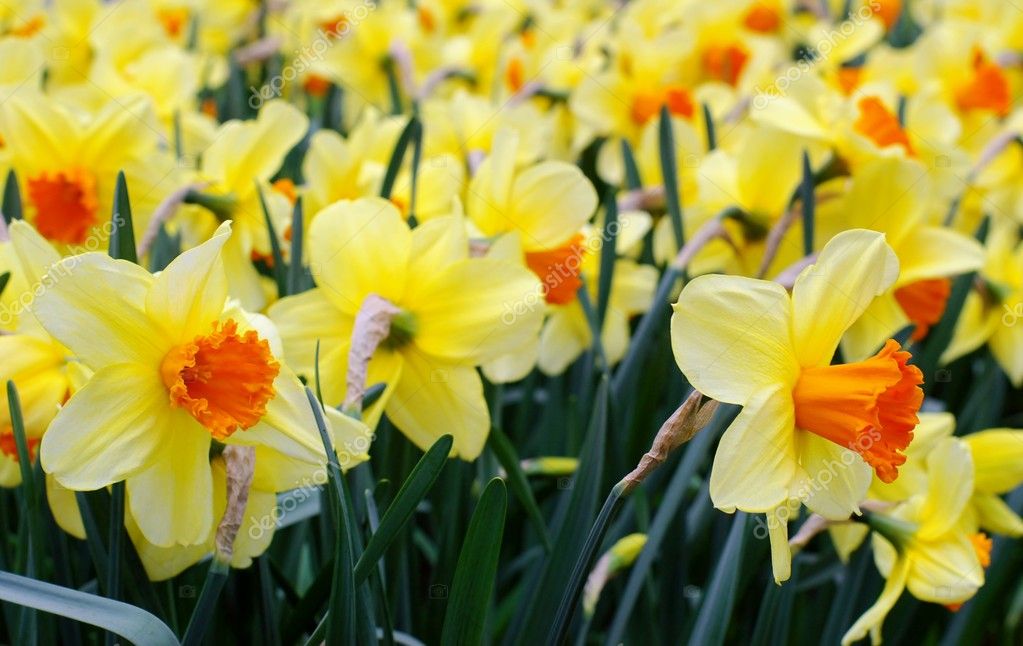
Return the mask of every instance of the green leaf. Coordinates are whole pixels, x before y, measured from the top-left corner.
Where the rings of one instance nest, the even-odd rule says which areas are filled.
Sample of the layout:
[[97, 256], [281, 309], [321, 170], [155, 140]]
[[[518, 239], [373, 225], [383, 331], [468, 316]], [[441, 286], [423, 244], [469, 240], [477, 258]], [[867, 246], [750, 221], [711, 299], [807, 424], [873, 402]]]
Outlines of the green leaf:
[[814, 251], [815, 193], [814, 195], [815, 181], [808, 151], [804, 150], [802, 158], [802, 169], [803, 173], [799, 193], [802, 206], [803, 242], [805, 256], [811, 255]]
[[422, 129], [420, 121], [416, 116], [412, 116], [400, 134], [387, 166], [381, 189], [380, 196], [385, 199], [390, 199], [395, 181], [402, 165], [409, 144], [415, 140], [417, 146], [421, 146]]
[[207, 577], [185, 632], [182, 642], [183, 646], [199, 646], [211, 628], [217, 601], [226, 582], [231, 567], [215, 555], [207, 572]]
[[0, 600], [39, 610], [99, 627], [119, 635], [133, 643], [148, 646], [177, 646], [178, 642], [172, 631], [155, 616], [134, 606], [94, 595], [0, 571]]
[[9, 225], [15, 220], [19, 220], [23, 219], [23, 210], [19, 187], [15, 171], [11, 168], [6, 177], [0, 209], [3, 215], [5, 223]]
[[350, 533], [356, 531], [341, 481], [343, 476], [324, 420], [322, 406], [311, 390], [306, 386], [306, 393], [309, 404], [312, 409], [326, 454], [329, 485], [336, 521], [335, 563], [325, 628], [326, 642], [333, 644], [356, 644], [358, 622], [357, 611], [358, 606], [357, 587], [354, 575], [354, 546]]
[[482, 494], [470, 521], [456, 567], [446, 610], [440, 643], [444, 645], [475, 645], [482, 644], [487, 613], [493, 591], [502, 543], [507, 503], [507, 495], [504, 481], [495, 477], [488, 484]]
[[627, 139], [623, 138], [621, 141], [622, 154], [625, 173], [625, 188], [628, 190], [636, 190], [642, 187], [642, 181], [632, 148]]
[[612, 381], [613, 399], [618, 402], [625, 392], [630, 390], [645, 359], [656, 345], [654, 340], [664, 324], [670, 319], [671, 309], [669, 302], [677, 281], [682, 276], [682, 272], [673, 266], [669, 266], [661, 278], [650, 307], [640, 320], [629, 346], [628, 352], [619, 365]]
[[[21, 486], [24, 494], [20, 511], [26, 518], [28, 526], [28, 557], [26, 561], [26, 574], [32, 577], [41, 577], [43, 558], [39, 493], [36, 488], [36, 480], [33, 473], [33, 464], [29, 453], [18, 391], [13, 381], [8, 380], [6, 384], [9, 410], [19, 467], [22, 480]], [[37, 639], [37, 618], [34, 612], [27, 611], [22, 614], [18, 632], [18, 642], [23, 643], [35, 643]]]
[[489, 439], [489, 444], [502, 468], [506, 471], [509, 486], [522, 505], [539, 536], [545, 552], [549, 553], [552, 547], [547, 527], [526, 476], [522, 468], [520, 458], [511, 442], [500, 428], [492, 427]]
[[261, 187], [257, 181], [256, 186], [256, 190], [264, 217], [264, 222], [267, 229], [271, 247], [271, 252], [274, 264], [273, 273], [278, 292], [278, 296], [282, 298], [288, 294], [288, 286], [286, 272], [281, 248], [277, 233], [273, 223], [270, 211]]
[[661, 107], [658, 136], [660, 160], [667, 210], [671, 220], [672, 228], [677, 248], [681, 249], [685, 242], [683, 219], [674, 136], [670, 115], [666, 105]]
[[647, 539], [643, 549], [633, 565], [613, 619], [606, 643], [616, 644], [622, 642], [627, 625], [644, 584], [662, 545], [678, 515], [680, 507], [696, 473], [703, 466], [709, 451], [723, 431], [737, 415], [741, 408], [731, 405], [720, 405], [710, 422], [685, 447], [681, 462], [673, 474], [647, 533]]
[[290, 261], [287, 277], [287, 294], [292, 295], [301, 293], [304, 289], [304, 282], [305, 272], [303, 264], [303, 248], [304, 228], [303, 202], [300, 196], [296, 201], [294, 207], [291, 228], [292, 233]]
[[378, 528], [370, 538], [354, 569], [355, 580], [360, 583], [366, 580], [378, 561], [400, 532], [419, 504], [427, 494], [445, 465], [453, 443], [453, 436], [443, 434], [423, 456], [405, 480], [392, 502], [384, 513]]
[[737, 512], [733, 521], [723, 551], [719, 557], [697, 617], [695, 625], [689, 639], [690, 643], [712, 646], [720, 645], [724, 642], [731, 620], [736, 598], [736, 589], [741, 570], [746, 537], [747, 515], [743, 512]]
[[713, 151], [717, 148], [717, 142], [716, 131], [712, 113], [708, 104], [703, 102], [702, 107], [706, 133], [707, 147], [708, 152]]
[[789, 636], [792, 613], [797, 586], [799, 565], [799, 559], [793, 559], [790, 579], [782, 585], [775, 584], [773, 578], [767, 582], [765, 591], [761, 598], [760, 609], [753, 632], [753, 638], [750, 646], [770, 646], [774, 644], [786, 644], [792, 641]]
[[117, 177], [114, 195], [114, 208], [111, 221], [112, 227], [109, 242], [109, 255], [113, 258], [126, 260], [134, 263], [138, 263], [132, 214], [129, 196], [124, 173], [120, 171]]
[[0, 275], [0, 295], [1, 297], [8, 283], [11, 276], [10, 272], [5, 272]]
[[605, 195], [605, 217], [600, 260], [596, 317], [598, 330], [602, 330], [609, 305], [613, 276], [617, 257], [616, 250], [617, 235], [620, 228], [618, 218], [617, 202], [614, 189], [609, 187]]
[[544, 643], [562, 597], [565, 582], [569, 580], [578, 554], [582, 551], [595, 518], [601, 491], [607, 434], [609, 398], [609, 381], [605, 376], [600, 381], [586, 438], [580, 457], [579, 467], [572, 482], [571, 496], [556, 537], [553, 550], [545, 563], [529, 607], [522, 633], [516, 641], [520, 644]]
[[613, 487], [587, 537], [586, 542], [580, 552], [567, 584], [548, 638], [548, 643], [559, 644], [563, 642], [580, 594], [582, 590], [584, 578], [589, 571], [610, 524], [623, 500], [624, 483], [620, 482]]

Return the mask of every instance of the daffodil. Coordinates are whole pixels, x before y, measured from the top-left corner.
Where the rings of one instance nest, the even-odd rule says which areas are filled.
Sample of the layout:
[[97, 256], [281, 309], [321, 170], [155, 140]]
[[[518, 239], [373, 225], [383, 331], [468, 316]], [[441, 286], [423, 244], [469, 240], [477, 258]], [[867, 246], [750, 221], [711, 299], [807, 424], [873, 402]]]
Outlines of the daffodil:
[[876, 356], [854, 364], [830, 365], [842, 336], [877, 296], [885, 292], [898, 277], [898, 260], [881, 233], [853, 230], [838, 235], [825, 246], [815, 264], [800, 273], [790, 296], [779, 284], [741, 277], [709, 275], [696, 278], [682, 290], [672, 318], [672, 344], [676, 360], [692, 386], [713, 399], [743, 406], [743, 410], [722, 437], [711, 472], [710, 494], [716, 507], [726, 511], [768, 512], [775, 578], [780, 581], [789, 577], [789, 559], [786, 523], [770, 516], [798, 501], [827, 518], [840, 519], [858, 511], [874, 470], [883, 481], [894, 481], [905, 458], [902, 452], [909, 444], [923, 397], [921, 371], [907, 363], [911, 356], [890, 339]]
[[64, 252], [104, 250], [110, 233], [109, 226], [115, 182], [119, 171], [124, 171], [138, 226], [144, 227], [149, 214], [175, 186], [177, 165], [161, 148], [150, 101], [142, 96], [110, 103], [84, 121], [73, 112], [39, 95], [18, 93], [0, 106], [0, 135], [4, 139], [8, 165], [18, 176], [26, 219], [47, 239]]
[[878, 599], [847, 631], [842, 640], [844, 646], [870, 635], [874, 644], [880, 643], [882, 623], [905, 589], [918, 599], [956, 607], [973, 596], [984, 583], [984, 569], [990, 562], [991, 541], [985, 534], [972, 532], [960, 521], [974, 488], [974, 468], [970, 450], [961, 439], [944, 438], [927, 456], [928, 486], [908, 500], [887, 511], [871, 513], [868, 522], [874, 530], [872, 542], [876, 566], [887, 581]]
[[1020, 242], [1016, 224], [995, 219], [986, 241], [986, 257], [977, 282], [970, 291], [957, 320], [952, 340], [941, 357], [942, 362], [950, 362], [986, 344], [997, 361], [1014, 385], [1023, 384], [1023, 354], [1020, 349], [1023, 338], [1023, 326], [1019, 323], [1023, 310], [1023, 246]]
[[539, 282], [528, 270], [511, 262], [471, 257], [463, 221], [456, 217], [438, 218], [411, 229], [395, 206], [386, 200], [374, 198], [338, 202], [316, 215], [310, 232], [310, 266], [318, 288], [277, 301], [268, 312], [282, 334], [287, 362], [306, 377], [314, 377], [316, 348], [319, 342], [321, 385], [326, 403], [336, 405], [344, 401], [355, 320], [367, 299], [382, 299], [397, 311], [390, 323], [388, 336], [377, 348], [368, 365], [367, 385], [382, 383], [388, 385], [375, 408], [366, 415], [372, 427], [381, 409], [414, 444], [427, 449], [443, 432], [454, 435], [454, 454], [470, 461], [480, 454], [491, 424], [476, 366], [516, 349], [537, 333], [541, 318]]
[[[890, 337], [911, 322], [915, 327], [912, 338], [919, 341], [942, 318], [951, 289], [951, 278], [980, 268], [984, 260], [984, 249], [974, 239], [949, 228], [930, 224], [927, 216], [931, 182], [926, 169], [916, 161], [897, 157], [884, 157], [868, 162], [859, 168], [851, 179], [847, 192], [837, 198], [822, 202], [817, 213], [817, 231], [825, 238], [845, 229], [858, 228], [882, 231], [899, 260], [900, 275], [888, 292], [873, 301], [863, 316], [858, 319], [843, 338], [842, 348], [847, 359], [856, 360], [870, 355]], [[820, 191], [825, 192], [835, 187], [828, 183]], [[801, 244], [791, 240], [787, 244]]]
[[202, 202], [210, 212], [198, 229], [207, 232], [213, 229], [217, 219], [232, 219], [234, 232], [224, 251], [224, 261], [230, 280], [231, 293], [246, 309], [257, 311], [265, 307], [267, 299], [260, 277], [252, 263], [253, 254], [259, 257], [268, 257], [271, 251], [269, 234], [258, 192], [261, 188], [271, 214], [271, 221], [283, 233], [291, 211], [286, 197], [268, 189], [269, 181], [282, 164], [285, 156], [305, 135], [308, 128], [308, 118], [294, 107], [282, 101], [273, 101], [263, 106], [256, 120], [234, 120], [223, 124], [202, 156], [198, 180], [210, 183], [202, 192]]
[[226, 222], [211, 240], [181, 255], [156, 277], [133, 264], [93, 252], [62, 260], [48, 274], [61, 277], [33, 302], [31, 310], [46, 329], [95, 374], [70, 399], [51, 424], [41, 445], [41, 465], [65, 488], [89, 491], [125, 480], [129, 511], [148, 540], [156, 545], [194, 544], [205, 539], [214, 521], [209, 453], [215, 442], [271, 447], [290, 457], [316, 465], [324, 460], [323, 451], [301, 383], [275, 356], [264, 333], [238, 308], [226, 309], [227, 285], [221, 253], [231, 230]]

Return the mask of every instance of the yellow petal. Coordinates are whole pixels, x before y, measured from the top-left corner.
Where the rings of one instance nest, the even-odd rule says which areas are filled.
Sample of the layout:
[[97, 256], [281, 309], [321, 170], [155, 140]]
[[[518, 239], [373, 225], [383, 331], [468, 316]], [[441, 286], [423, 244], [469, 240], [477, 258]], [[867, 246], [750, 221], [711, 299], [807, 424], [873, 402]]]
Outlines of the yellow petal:
[[780, 585], [791, 577], [791, 562], [792, 556], [791, 549], [788, 543], [788, 507], [784, 505], [775, 510], [769, 511], [766, 515], [770, 544], [772, 569], [775, 583]]
[[789, 495], [801, 501], [812, 511], [831, 520], [841, 520], [859, 512], [859, 504], [865, 497], [871, 482], [872, 470], [856, 452], [807, 431], [797, 431], [796, 444], [800, 465]]
[[846, 362], [854, 362], [866, 359], [877, 353], [887, 340], [910, 323], [904, 311], [895, 299], [892, 290], [888, 290], [872, 301], [862, 315], [852, 325], [843, 337], [841, 343], [843, 357]]
[[709, 275], [696, 278], [683, 289], [671, 320], [672, 347], [678, 366], [697, 390], [719, 401], [744, 405], [755, 392], [776, 384], [790, 390], [798, 378], [798, 367], [794, 358], [789, 334], [790, 320], [790, 304], [788, 295], [779, 284], [739, 277]]
[[[841, 642], [842, 646], [848, 646], [864, 638], [868, 632], [880, 634], [881, 625], [905, 589], [909, 570], [909, 562], [905, 559], [899, 559], [889, 575], [879, 598], [849, 629], [843, 637]], [[881, 640], [875, 639], [875, 644]]]
[[335, 203], [317, 215], [310, 229], [310, 267], [317, 283], [336, 308], [354, 317], [366, 296], [372, 293], [398, 304], [405, 293], [412, 236], [408, 226], [395, 206], [387, 201], [376, 197]]
[[429, 276], [439, 268], [467, 258], [469, 254], [469, 243], [465, 228], [465, 220], [461, 217], [441, 217], [422, 223], [412, 231], [412, 237], [409, 272], [413, 277]]
[[970, 450], [963, 441], [953, 438], [945, 438], [927, 455], [927, 468], [930, 475], [926, 497], [921, 511], [922, 523], [917, 533], [920, 538], [927, 540], [935, 539], [946, 532], [957, 523], [972, 495], [974, 483], [974, 468]]
[[967, 534], [960, 532], [953, 532], [938, 541], [932, 542], [915, 542], [909, 554], [911, 566], [907, 581], [907, 586], [912, 594], [920, 600], [936, 603], [947, 604], [961, 603], [972, 597], [984, 582], [984, 571], [979, 561], [974, 547]]
[[899, 284], [903, 285], [922, 280], [945, 277], [950, 277], [979, 270], [984, 262], [984, 248], [975, 239], [949, 229], [940, 227], [920, 227], [898, 246], [898, 252], [900, 267]]
[[828, 529], [833, 544], [842, 562], [847, 564], [851, 555], [862, 543], [869, 533], [869, 527], [863, 523], [855, 522], [831, 524]]
[[971, 452], [975, 469], [974, 484], [977, 491], [988, 493], [1003, 493], [1013, 490], [1023, 482], [1023, 431], [1004, 428], [987, 430], [968, 435], [963, 438]]
[[146, 299], [146, 311], [151, 318], [163, 324], [169, 338], [175, 343], [181, 343], [208, 331], [211, 324], [219, 320], [227, 298], [228, 286], [220, 251], [230, 235], [230, 223], [223, 223], [210, 240], [179, 255], [156, 277]]
[[517, 349], [539, 332], [544, 306], [540, 282], [533, 273], [520, 266], [498, 260], [482, 258], [465, 260], [450, 265], [426, 280], [404, 301], [418, 321], [414, 344], [425, 353], [450, 361], [469, 363], [476, 365]]
[[591, 218], [597, 206], [597, 195], [592, 185], [576, 165], [558, 161], [545, 161], [528, 168], [516, 177], [512, 191], [510, 210], [506, 215], [509, 227], [521, 232], [524, 249], [528, 251], [554, 248], [565, 243]]
[[487, 236], [493, 236], [514, 229], [514, 223], [509, 221], [508, 214], [514, 177], [515, 161], [515, 154], [518, 144], [518, 135], [512, 129], [501, 129], [494, 137], [490, 154], [479, 166], [469, 185], [466, 204], [467, 213], [477, 227]]
[[87, 366], [96, 370], [115, 363], [132, 362], [153, 367], [154, 373], [170, 346], [162, 329], [145, 314], [143, 303], [137, 300], [151, 284], [151, 277], [145, 270], [130, 262], [112, 259], [101, 253], [88, 253], [65, 259], [51, 269], [46, 278], [53, 283], [33, 302], [32, 311], [50, 334], [64, 345]]
[[473, 460], [480, 454], [489, 433], [490, 418], [483, 392], [481, 379], [473, 368], [432, 361], [415, 350], [403, 353], [405, 361], [400, 380], [386, 406], [386, 413], [393, 423], [414, 443], [423, 450], [428, 449], [442, 434], [451, 434], [454, 438], [453, 455], [466, 460]]
[[86, 536], [84, 525], [78, 506], [75, 492], [62, 486], [52, 476], [47, 475], [45, 479], [47, 500], [55, 521], [61, 529], [78, 539], [84, 540]]
[[269, 310], [269, 316], [277, 328], [284, 346], [284, 355], [289, 365], [299, 374], [312, 379], [315, 373], [315, 364], [317, 341], [320, 346], [320, 368], [324, 395], [328, 402], [336, 403], [338, 397], [327, 394], [328, 387], [333, 387], [343, 392], [344, 382], [344, 369], [334, 365], [340, 354], [346, 357], [354, 321], [351, 316], [338, 310], [327, 297], [323, 288], [316, 288], [297, 295], [287, 297], [273, 304]]
[[206, 540], [213, 526], [213, 486], [209, 460], [211, 436], [194, 421], [191, 425], [183, 425], [164, 435], [157, 454], [148, 466], [126, 478], [127, 506], [146, 540], [161, 547], [202, 543]]
[[874, 298], [887, 290], [897, 278], [899, 269], [898, 260], [882, 234], [865, 230], [851, 230], [837, 235], [825, 245], [816, 263], [802, 272], [795, 283], [792, 296], [792, 334], [799, 364], [805, 367], [828, 365], [845, 331], [863, 314]]
[[566, 305], [553, 308], [541, 332], [538, 365], [539, 369], [546, 375], [559, 375], [589, 347], [592, 342], [592, 334], [584, 312], [576, 300]]
[[715, 507], [727, 512], [739, 509], [749, 512], [768, 512], [787, 502], [790, 485], [797, 469], [794, 441], [794, 409], [789, 391], [775, 388], [762, 390], [752, 394], [740, 414], [724, 433], [715, 454], [710, 481], [710, 494]]
[[11, 244], [18, 257], [23, 275], [33, 291], [36, 285], [41, 285], [45, 275], [53, 265], [60, 261], [60, 256], [56, 249], [30, 225], [22, 220], [11, 222], [9, 229]]
[[83, 388], [72, 396], [53, 421], [41, 442], [41, 460], [43, 468], [67, 488], [86, 491], [98, 489], [122, 480], [151, 465], [172, 434], [179, 432], [179, 426], [194, 426], [195, 422], [185, 413], [169, 406], [167, 392], [156, 370], [133, 364], [122, 363], [107, 367], [97, 372]]
[[946, 364], [973, 351], [984, 344], [999, 330], [1000, 322], [1000, 316], [1005, 312], [1001, 311], [988, 312], [981, 295], [971, 290], [967, 297], [962, 310], [956, 324], [952, 340], [941, 356], [941, 363]]
[[1023, 383], [1023, 354], [1020, 350], [1023, 346], [1023, 324], [1014, 323], [1013, 325], [1006, 326], [1003, 319], [999, 321], [1000, 325], [994, 327], [994, 331], [989, 340], [989, 348], [997, 361], [1009, 378], [1014, 387], [1020, 387]]
[[976, 513], [979, 526], [989, 532], [1014, 537], [1023, 536], [1023, 521], [1017, 513], [995, 494], [976, 492], [973, 497], [971, 504]]

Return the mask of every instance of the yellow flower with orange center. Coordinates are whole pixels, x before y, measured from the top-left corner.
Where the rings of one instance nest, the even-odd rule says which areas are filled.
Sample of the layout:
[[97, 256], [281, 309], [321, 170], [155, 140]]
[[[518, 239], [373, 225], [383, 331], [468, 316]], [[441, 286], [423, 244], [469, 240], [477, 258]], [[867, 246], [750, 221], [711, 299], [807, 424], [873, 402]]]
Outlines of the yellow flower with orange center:
[[[845, 518], [857, 511], [870, 483], [871, 467], [885, 482], [895, 479], [910, 441], [922, 400], [922, 375], [893, 340], [869, 360], [845, 365], [830, 365], [843, 334], [863, 313], [875, 297], [885, 292], [898, 276], [898, 260], [881, 233], [855, 229], [838, 235], [824, 247], [816, 263], [799, 276], [790, 296], [779, 284], [741, 277], [709, 275], [696, 278], [681, 292], [672, 321], [672, 345], [679, 367], [696, 389], [713, 399], [743, 406], [743, 410], [721, 439], [711, 474], [710, 493], [716, 507], [728, 511], [768, 512], [776, 580], [788, 578], [789, 562], [785, 523], [769, 515], [800, 501], [827, 518]], [[837, 463], [838, 470], [827, 487], [814, 486], [818, 475]]]
[[[65, 259], [49, 270], [57, 279], [32, 303], [31, 309], [45, 329], [95, 374], [59, 411], [41, 442], [42, 467], [67, 489], [92, 490], [125, 480], [130, 512], [143, 535], [154, 545], [194, 544], [206, 540], [214, 521], [209, 455], [214, 441], [272, 448], [286, 456], [315, 466], [324, 460], [323, 449], [301, 382], [277, 358], [270, 345], [276, 336], [269, 321], [228, 304], [222, 250], [231, 232], [226, 222], [212, 239], [180, 255], [156, 277], [133, 264], [93, 252]], [[362, 424], [332, 414], [331, 425], [343, 433]]]

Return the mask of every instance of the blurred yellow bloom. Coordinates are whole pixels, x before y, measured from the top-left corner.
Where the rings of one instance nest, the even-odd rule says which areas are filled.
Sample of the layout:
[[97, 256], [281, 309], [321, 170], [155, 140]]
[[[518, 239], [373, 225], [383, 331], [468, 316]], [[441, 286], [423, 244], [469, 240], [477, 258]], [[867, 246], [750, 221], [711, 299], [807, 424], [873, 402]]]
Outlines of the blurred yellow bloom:
[[857, 512], [870, 482], [871, 467], [884, 482], [894, 480], [905, 457], [901, 452], [909, 445], [922, 398], [920, 370], [906, 363], [911, 356], [891, 340], [872, 359], [839, 366], [829, 365], [843, 335], [876, 296], [885, 292], [898, 276], [898, 260], [881, 233], [855, 229], [838, 235], [825, 246], [815, 264], [800, 274], [790, 297], [779, 284], [739, 277], [711, 275], [696, 278], [682, 290], [672, 318], [672, 343], [677, 363], [695, 389], [714, 399], [744, 406], [741, 414], [724, 433], [715, 456], [709, 491], [716, 507], [728, 511], [768, 512], [776, 580], [785, 580], [790, 572], [785, 521], [770, 517], [795, 500], [827, 518], [840, 519]]
[[990, 561], [991, 541], [985, 535], [973, 532], [960, 521], [974, 488], [974, 468], [970, 450], [962, 440], [944, 437], [927, 456], [928, 486], [906, 501], [887, 511], [872, 514], [868, 521], [874, 530], [873, 543], [875, 563], [887, 582], [877, 602], [858, 619], [841, 640], [844, 646], [870, 635], [874, 644], [880, 643], [882, 622], [905, 588], [918, 599], [956, 607], [973, 596], [984, 582], [984, 569]]

